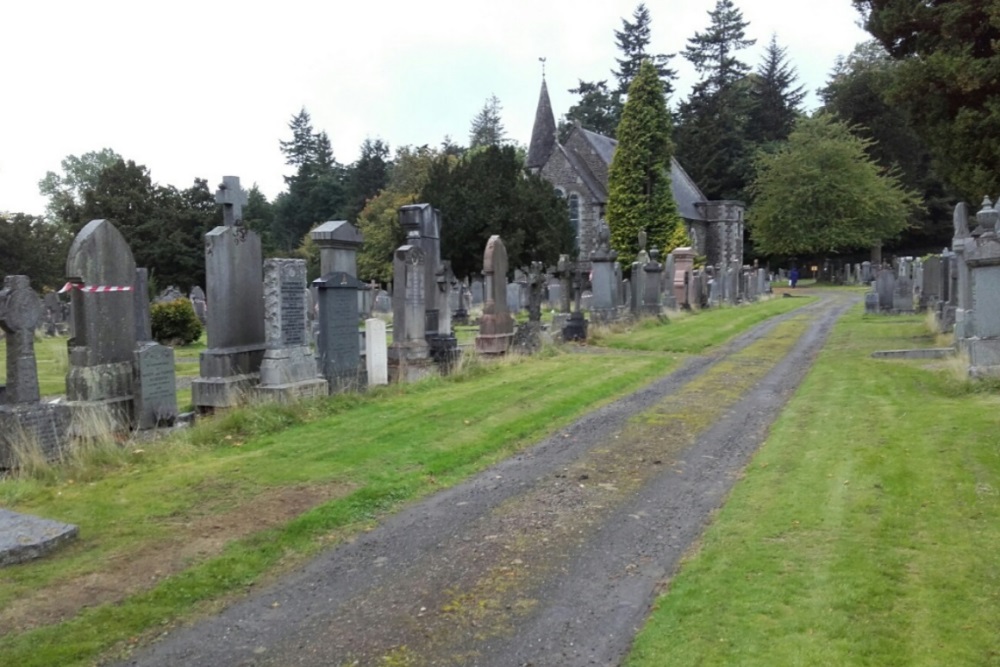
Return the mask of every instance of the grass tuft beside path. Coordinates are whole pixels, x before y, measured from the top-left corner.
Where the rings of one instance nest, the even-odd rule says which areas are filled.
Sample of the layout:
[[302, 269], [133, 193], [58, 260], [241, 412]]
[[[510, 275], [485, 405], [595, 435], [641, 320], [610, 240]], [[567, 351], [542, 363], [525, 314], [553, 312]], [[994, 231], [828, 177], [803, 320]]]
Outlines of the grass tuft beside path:
[[1000, 397], [969, 387], [940, 362], [873, 360], [869, 355], [874, 350], [934, 345], [920, 317], [864, 318], [856, 308], [837, 325], [824, 351], [702, 540], [699, 549], [686, 560], [636, 640], [627, 665], [1000, 665], [1000, 427]]

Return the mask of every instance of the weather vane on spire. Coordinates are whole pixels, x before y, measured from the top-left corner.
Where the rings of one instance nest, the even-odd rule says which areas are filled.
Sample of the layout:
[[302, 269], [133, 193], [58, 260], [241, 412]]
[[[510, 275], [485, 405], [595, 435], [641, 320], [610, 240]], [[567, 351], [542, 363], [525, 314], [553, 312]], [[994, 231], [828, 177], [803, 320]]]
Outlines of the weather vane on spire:
[[545, 57], [539, 57], [538, 59], [541, 63], [542, 67], [542, 71], [543, 79], [545, 78], [545, 65], [547, 58]]

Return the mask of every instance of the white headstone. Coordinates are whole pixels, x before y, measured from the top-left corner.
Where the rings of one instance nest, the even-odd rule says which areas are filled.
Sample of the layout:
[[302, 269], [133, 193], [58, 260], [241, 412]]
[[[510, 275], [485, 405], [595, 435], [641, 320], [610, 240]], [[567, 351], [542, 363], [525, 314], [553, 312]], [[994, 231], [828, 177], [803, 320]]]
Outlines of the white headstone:
[[365, 321], [366, 334], [365, 339], [367, 375], [369, 386], [384, 385], [388, 384], [388, 367], [386, 326], [383, 320], [376, 318], [370, 318]]

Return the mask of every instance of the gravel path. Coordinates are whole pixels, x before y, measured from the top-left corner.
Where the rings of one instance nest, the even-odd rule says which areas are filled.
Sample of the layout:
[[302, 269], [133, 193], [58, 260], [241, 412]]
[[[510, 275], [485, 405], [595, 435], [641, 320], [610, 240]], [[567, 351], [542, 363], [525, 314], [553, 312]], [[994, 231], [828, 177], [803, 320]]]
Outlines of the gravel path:
[[591, 414], [517, 456], [401, 512], [353, 542], [323, 554], [297, 572], [235, 604], [219, 615], [172, 633], [122, 664], [212, 666], [317, 665], [617, 665], [646, 616], [658, 588], [695, 542], [810, 366], [834, 322], [857, 298], [830, 294], [816, 303], [760, 325], [714, 354], [694, 357], [669, 376]]

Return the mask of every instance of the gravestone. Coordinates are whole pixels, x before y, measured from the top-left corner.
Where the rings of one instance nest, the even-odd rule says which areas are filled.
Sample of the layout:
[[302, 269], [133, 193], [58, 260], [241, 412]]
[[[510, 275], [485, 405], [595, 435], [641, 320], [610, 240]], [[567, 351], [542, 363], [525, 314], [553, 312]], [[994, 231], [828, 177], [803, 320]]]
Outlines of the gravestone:
[[427, 336], [432, 358], [447, 369], [458, 359], [460, 352], [457, 339], [453, 333], [452, 314], [452, 306], [449, 297], [453, 285], [457, 282], [451, 267], [451, 262], [447, 260], [441, 260], [435, 275], [435, 288], [437, 292], [437, 335]]
[[890, 312], [894, 307], [894, 299], [896, 278], [892, 271], [884, 269], [878, 272], [875, 278], [875, 288], [878, 298], [879, 310], [883, 312]]
[[[338, 221], [328, 221], [318, 226], [310, 232], [310, 237], [320, 250], [320, 275], [324, 276], [333, 272], [343, 272], [358, 278], [357, 263], [357, 254], [363, 243], [363, 237], [359, 230], [348, 221], [340, 220]], [[366, 285], [362, 284], [357, 295], [359, 315], [369, 316], [375, 308], [375, 293]]]
[[694, 259], [696, 255], [695, 251], [689, 247], [675, 248], [671, 253], [674, 263], [673, 291], [676, 302], [679, 307], [689, 308], [690, 304], [686, 287], [687, 283], [685, 277], [693, 268]]
[[366, 363], [368, 386], [388, 385], [388, 366], [386, 325], [383, 320], [376, 318], [368, 318], [365, 323], [366, 333], [365, 337]]
[[30, 515], [18, 513], [0, 508], [0, 567], [16, 564], [43, 557], [63, 544], [78, 538], [78, 530], [77, 526]]
[[954, 254], [954, 298], [955, 312], [954, 337], [960, 349], [962, 340], [974, 334], [966, 331], [966, 313], [971, 307], [972, 296], [969, 269], [965, 257], [966, 243], [972, 236], [968, 226], [968, 209], [965, 202], [961, 202], [956, 205], [953, 215], [954, 233], [952, 243], [952, 250]]
[[530, 266], [528, 274], [525, 278], [528, 291], [528, 321], [517, 326], [512, 343], [516, 350], [533, 355], [542, 348], [542, 335], [541, 312], [543, 290], [545, 282], [544, 266], [541, 262], [533, 261]]
[[205, 325], [207, 321], [207, 299], [205, 293], [200, 286], [195, 285], [192, 289], [189, 295], [190, 300], [195, 313], [200, 322]]
[[6, 385], [0, 397], [0, 469], [8, 469], [16, 466], [16, 451], [26, 446], [37, 449], [47, 459], [56, 459], [68, 443], [70, 412], [64, 405], [41, 403], [34, 346], [35, 329], [42, 317], [44, 308], [41, 300], [31, 288], [28, 276], [6, 276], [0, 294], [0, 328], [6, 335]]
[[910, 313], [914, 312], [913, 280], [910, 276], [908, 270], [904, 270], [896, 279], [893, 291], [892, 309], [899, 313]]
[[569, 255], [565, 254], [561, 254], [557, 263], [557, 275], [560, 287], [559, 297], [557, 308], [559, 313], [569, 313], [571, 309], [572, 293], [573, 267]]
[[136, 276], [136, 268], [130, 248], [118, 230], [107, 220], [94, 220], [87, 224], [75, 238], [68, 253], [66, 271], [72, 302], [73, 336], [68, 342], [69, 371], [67, 375], [67, 398], [76, 414], [98, 412], [110, 418], [114, 428], [128, 428], [133, 420], [133, 357], [136, 346], [135, 304], [132, 292]]
[[514, 282], [516, 283], [508, 283], [506, 287], [506, 296], [509, 309], [511, 313], [517, 313], [524, 308], [521, 299], [522, 293], [521, 284]]
[[601, 220], [598, 225], [596, 248], [590, 253], [591, 271], [591, 282], [593, 290], [593, 294], [590, 305], [591, 318], [593, 322], [608, 323], [617, 319], [616, 294], [618, 288], [615, 278], [615, 261], [617, 257], [617, 252], [610, 248], [610, 230], [606, 220]]
[[484, 285], [482, 280], [473, 280], [470, 287], [471, 295], [471, 303], [473, 307], [483, 306], [484, 301]]
[[136, 426], [141, 430], [153, 428], [159, 425], [173, 425], [178, 413], [176, 386], [175, 356], [172, 348], [155, 342], [152, 338], [148, 289], [148, 270], [139, 267], [136, 271], [135, 309], [137, 345], [133, 357], [134, 410]]
[[661, 284], [660, 288], [663, 295], [663, 304], [665, 308], [677, 310], [677, 302], [673, 287], [674, 276], [676, 265], [673, 253], [667, 253], [663, 266], [663, 270], [661, 274]]
[[392, 312], [392, 300], [388, 292], [384, 290], [379, 290], [379, 291], [375, 298], [375, 302], [374, 311], [381, 313], [388, 313]]
[[330, 394], [348, 390], [357, 390], [367, 386], [366, 370], [361, 364], [357, 291], [363, 285], [354, 276], [342, 271], [337, 271], [325, 275], [312, 282], [318, 289], [319, 313], [319, 335], [317, 345], [317, 354], [320, 372], [328, 383]]
[[278, 402], [292, 402], [302, 397], [322, 396], [328, 393], [328, 382], [319, 376], [316, 359], [309, 345], [307, 296], [306, 261], [302, 259], [272, 259], [264, 261], [264, 284], [263, 288], [265, 333], [267, 345], [260, 367], [260, 382], [256, 392], [262, 399]]
[[1000, 376], [1000, 236], [997, 232], [1000, 214], [987, 197], [983, 202], [982, 208], [976, 215], [977, 227], [965, 241], [962, 256], [967, 268], [969, 297], [968, 306], [964, 314], [964, 339], [959, 342], [960, 349], [968, 354], [970, 366], [969, 373], [973, 376]]
[[865, 292], [864, 299], [864, 311], [866, 315], [879, 313], [879, 300], [877, 292], [873, 291]]
[[935, 255], [928, 258], [922, 265], [922, 283], [920, 289], [920, 306], [921, 310], [928, 308], [936, 309], [938, 303], [942, 296], [940, 290], [942, 267], [942, 257]]
[[237, 406], [252, 388], [259, 383], [260, 367], [267, 345], [265, 338], [261, 240], [257, 234], [242, 224], [242, 205], [246, 203], [246, 194], [241, 190], [238, 177], [225, 176], [216, 194], [216, 203], [222, 204], [225, 224], [205, 234], [206, 277], [208, 310], [207, 317], [208, 348], [200, 354], [200, 376], [192, 382], [192, 401], [198, 410], [203, 412]]
[[154, 303], [168, 303], [176, 300], [185, 298], [182, 292], [175, 286], [168, 286], [167, 288], [161, 291], [154, 301]]
[[439, 333], [438, 311], [440, 295], [437, 285], [437, 276], [440, 265], [440, 213], [429, 204], [422, 203], [400, 207], [399, 212], [400, 225], [407, 235], [407, 243], [423, 250], [424, 279], [426, 320], [425, 325], [425, 335], [432, 337]]
[[660, 290], [661, 278], [660, 274], [663, 268], [659, 261], [660, 251], [655, 247], [649, 251], [650, 259], [642, 270], [644, 274], [642, 310], [643, 314], [656, 317], [661, 316]]
[[484, 254], [483, 271], [485, 279], [485, 302], [481, 319], [479, 335], [475, 338], [475, 346], [478, 353], [486, 355], [498, 355], [506, 353], [513, 337], [513, 320], [508, 310], [506, 301], [508, 261], [505, 247], [500, 236], [494, 235], [489, 238]]
[[388, 350], [390, 378], [395, 382], [411, 382], [427, 376], [431, 371], [430, 348], [426, 338], [426, 319], [425, 300], [427, 291], [425, 285], [426, 275], [423, 249], [412, 245], [403, 245], [395, 251], [393, 262], [393, 341]]
[[575, 307], [572, 313], [570, 313], [561, 329], [563, 340], [568, 341], [586, 341], [589, 322], [583, 314], [583, 289], [585, 282], [582, 265], [576, 262], [572, 283], [573, 295]]

